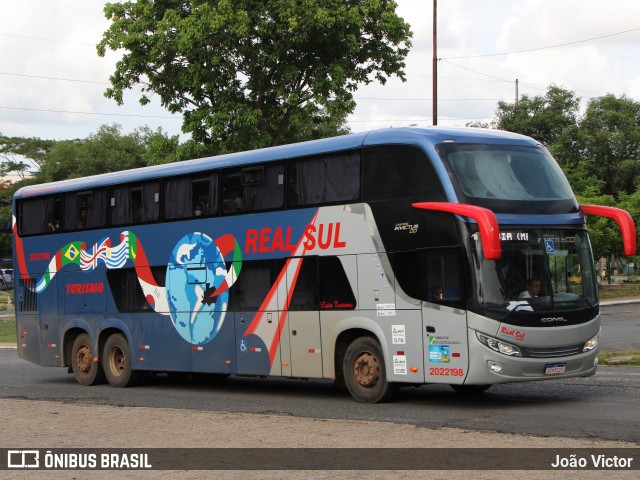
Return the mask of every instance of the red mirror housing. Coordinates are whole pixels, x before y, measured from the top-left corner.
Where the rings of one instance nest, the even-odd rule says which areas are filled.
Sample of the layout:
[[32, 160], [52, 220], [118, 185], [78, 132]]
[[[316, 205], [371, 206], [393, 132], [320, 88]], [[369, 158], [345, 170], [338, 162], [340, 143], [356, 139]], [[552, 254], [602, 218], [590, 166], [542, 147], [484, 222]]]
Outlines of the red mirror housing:
[[624, 210], [618, 208], [593, 205], [580, 205], [580, 209], [584, 214], [607, 217], [615, 220], [619, 225], [621, 229], [625, 254], [625, 255], [630, 256], [636, 255], [637, 249], [637, 239], [635, 226], [632, 218], [630, 214]]
[[411, 204], [414, 208], [428, 210], [439, 211], [457, 214], [471, 218], [476, 221], [479, 227], [481, 240], [485, 258], [489, 260], [496, 260], [501, 258], [501, 248], [498, 222], [494, 213], [490, 210], [485, 208], [467, 204], [442, 202], [420, 202]]

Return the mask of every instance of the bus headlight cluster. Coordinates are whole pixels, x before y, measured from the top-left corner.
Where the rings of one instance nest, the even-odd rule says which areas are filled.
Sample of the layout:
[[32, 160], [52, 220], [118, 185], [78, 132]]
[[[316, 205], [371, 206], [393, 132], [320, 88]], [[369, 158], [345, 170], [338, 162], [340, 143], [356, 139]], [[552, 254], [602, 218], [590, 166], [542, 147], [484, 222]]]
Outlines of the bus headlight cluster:
[[517, 346], [513, 345], [491, 337], [489, 337], [478, 332], [476, 332], [476, 336], [479, 341], [484, 345], [491, 349], [499, 353], [510, 356], [522, 356], [521, 352]]
[[585, 352], [590, 351], [597, 347], [599, 342], [599, 335], [596, 335], [587, 341], [584, 346], [582, 351]]

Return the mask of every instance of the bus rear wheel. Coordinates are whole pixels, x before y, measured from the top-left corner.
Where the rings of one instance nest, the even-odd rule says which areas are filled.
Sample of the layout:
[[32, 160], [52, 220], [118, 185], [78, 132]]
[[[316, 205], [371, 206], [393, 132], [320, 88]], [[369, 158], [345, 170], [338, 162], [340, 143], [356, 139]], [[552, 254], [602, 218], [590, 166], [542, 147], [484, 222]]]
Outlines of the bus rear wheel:
[[95, 357], [90, 337], [84, 333], [77, 336], [73, 343], [71, 355], [71, 367], [75, 378], [78, 383], [82, 385], [89, 386], [98, 384], [104, 382], [104, 373], [102, 368], [98, 362], [94, 361]]
[[140, 381], [142, 377], [142, 372], [131, 370], [131, 360], [130, 349], [126, 339], [122, 334], [116, 333], [108, 337], [103, 348], [102, 355], [102, 362], [106, 379], [112, 387], [121, 388], [129, 387], [137, 385]]
[[343, 377], [348, 390], [355, 400], [364, 403], [376, 403], [390, 400], [395, 392], [396, 386], [386, 380], [386, 371], [383, 354], [379, 342], [371, 337], [360, 337], [353, 341], [349, 346], [346, 351], [343, 363]]

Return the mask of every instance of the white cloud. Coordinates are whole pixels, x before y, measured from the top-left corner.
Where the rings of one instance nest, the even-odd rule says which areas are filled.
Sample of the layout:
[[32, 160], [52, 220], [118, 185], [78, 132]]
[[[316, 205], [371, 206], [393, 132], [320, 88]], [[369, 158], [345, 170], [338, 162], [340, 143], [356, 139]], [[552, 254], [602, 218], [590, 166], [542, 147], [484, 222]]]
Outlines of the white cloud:
[[[542, 47], [581, 40], [640, 27], [640, 2], [629, 0], [610, 0], [604, 4], [598, 0], [439, 0], [438, 5], [438, 56], [446, 60], [438, 64], [439, 123], [463, 125], [469, 121], [492, 119], [499, 99], [512, 100], [515, 94], [515, 78], [521, 81], [520, 93], [541, 94], [552, 83], [571, 89], [584, 98], [610, 93], [640, 98], [639, 31], [564, 47], [510, 55], [469, 58], [458, 58]], [[97, 57], [95, 46], [108, 24], [103, 14], [104, 1], [79, 2], [74, 0], [22, 0], [11, 5], [0, 18], [0, 53], [3, 59], [0, 75], [0, 108], [0, 118], [0, 132], [6, 135], [35, 136], [46, 138], [83, 138], [105, 123], [120, 123], [127, 132], [141, 125], [160, 126], [173, 135], [180, 133], [181, 120], [148, 117], [169, 115], [156, 101], [150, 106], [140, 107], [136, 91], [126, 95], [125, 106], [120, 107], [102, 95], [107, 85], [32, 78], [26, 75], [107, 82], [119, 55], [109, 51], [106, 58]], [[407, 59], [407, 83], [391, 78], [386, 86], [372, 84], [357, 91], [358, 107], [350, 117], [352, 130], [357, 131], [416, 123], [422, 126], [430, 125], [432, 116], [432, 0], [397, 0], [399, 14], [409, 21], [414, 32], [413, 47]], [[79, 112], [84, 114], [42, 112], [31, 109]], [[139, 116], [102, 116], [89, 113], [107, 113]]]

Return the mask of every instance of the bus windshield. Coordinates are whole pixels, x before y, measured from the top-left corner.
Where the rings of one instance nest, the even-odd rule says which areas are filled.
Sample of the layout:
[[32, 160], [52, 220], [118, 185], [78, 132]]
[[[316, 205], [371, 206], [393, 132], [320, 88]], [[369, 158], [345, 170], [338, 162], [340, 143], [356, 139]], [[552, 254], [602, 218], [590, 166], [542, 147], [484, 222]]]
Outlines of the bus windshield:
[[479, 234], [472, 234], [472, 248], [474, 256], [475, 276], [475, 292], [478, 302], [493, 310], [500, 317], [514, 310], [523, 311], [562, 311], [593, 307], [598, 301], [596, 280], [590, 244], [587, 233], [583, 231], [539, 230], [501, 231], [502, 257], [498, 260], [488, 260], [484, 258]]
[[447, 144], [440, 147], [441, 152], [458, 180], [463, 194], [468, 197], [479, 199], [492, 199], [522, 201], [540, 201], [573, 199], [573, 193], [559, 166], [553, 158], [544, 148], [512, 146], [470, 144], [465, 145]]

